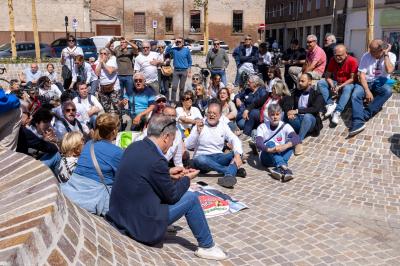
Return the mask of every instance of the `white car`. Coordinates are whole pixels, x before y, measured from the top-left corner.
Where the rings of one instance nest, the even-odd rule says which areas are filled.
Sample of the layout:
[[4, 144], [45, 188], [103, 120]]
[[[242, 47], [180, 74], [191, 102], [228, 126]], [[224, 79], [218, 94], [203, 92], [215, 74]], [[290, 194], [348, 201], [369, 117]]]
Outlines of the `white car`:
[[[220, 41], [220, 48], [224, 49], [228, 51], [229, 51], [229, 47], [224, 41]], [[197, 42], [200, 46], [201, 47], [201, 51], [203, 51], [204, 41], [205, 40], [201, 40]], [[213, 40], [209, 40], [208, 42], [209, 50], [213, 48]]]
[[[104, 48], [109, 41], [116, 36], [109, 36], [103, 35], [105, 36], [95, 36], [91, 37], [96, 47], [98, 54], [100, 50], [100, 49]], [[113, 43], [114, 47], [116, 47], [120, 45], [120, 41], [118, 40]], [[131, 45], [128, 45], [128, 49], [131, 48], [132, 48]]]

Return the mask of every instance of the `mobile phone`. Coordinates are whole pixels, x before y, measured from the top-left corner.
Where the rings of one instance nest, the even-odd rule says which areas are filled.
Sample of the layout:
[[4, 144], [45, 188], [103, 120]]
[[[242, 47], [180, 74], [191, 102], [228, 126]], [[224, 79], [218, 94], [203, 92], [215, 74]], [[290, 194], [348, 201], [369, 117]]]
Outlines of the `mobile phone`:
[[382, 45], [383, 50], [386, 50], [389, 46], [390, 45], [386, 42], [385, 41]]
[[197, 184], [201, 186], [208, 186], [208, 184], [206, 182], [202, 181], [198, 181]]

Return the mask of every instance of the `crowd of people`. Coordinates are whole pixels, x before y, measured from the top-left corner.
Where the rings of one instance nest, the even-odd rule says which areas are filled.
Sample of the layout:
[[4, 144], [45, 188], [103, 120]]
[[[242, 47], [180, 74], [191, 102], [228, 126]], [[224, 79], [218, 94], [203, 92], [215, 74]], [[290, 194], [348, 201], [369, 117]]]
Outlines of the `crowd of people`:
[[[192, 60], [189, 49], [183, 46], [183, 38], [177, 38], [172, 46], [166, 47], [164, 42], [153, 43], [145, 41], [140, 50], [136, 45], [121, 37], [113, 38], [99, 53], [98, 59], [85, 62], [82, 49], [76, 46], [75, 38], [70, 36], [61, 56], [62, 80], [58, 78], [54, 65], [48, 64], [43, 74], [34, 63], [20, 75], [18, 80], [12, 80], [10, 87], [0, 91], [0, 147], [27, 154], [41, 161], [51, 169], [60, 183], [61, 191], [73, 202], [92, 213], [103, 216], [120, 231], [140, 242], [152, 245], [161, 241], [169, 226], [184, 215], [200, 246], [194, 254], [203, 258], [221, 260], [227, 257], [226, 253], [215, 244], [197, 196], [188, 190], [191, 180], [199, 174], [214, 171], [220, 174], [216, 183], [226, 188], [234, 188], [238, 177], [245, 177], [243, 144], [248, 142], [262, 165], [267, 167], [272, 177], [285, 183], [295, 176], [288, 165], [292, 154], [298, 156], [303, 153], [303, 141], [308, 135], [318, 136], [323, 126], [322, 119], [330, 117], [332, 125], [338, 124], [341, 114], [350, 101], [352, 110], [352, 123], [348, 137], [354, 136], [366, 128], [365, 123], [376, 114], [390, 97], [393, 84], [390, 74], [394, 71], [396, 56], [389, 51], [391, 47], [381, 40], [373, 40], [360, 61], [349, 55], [346, 46], [336, 43], [335, 35], [327, 34], [324, 48], [319, 47], [317, 37], [308, 35], [306, 49], [300, 48], [298, 40], [293, 40], [282, 58], [284, 69], [272, 64], [272, 56], [266, 43], [254, 44], [248, 35], [232, 53], [238, 71], [234, 83], [239, 86], [238, 92], [228, 80], [226, 73], [227, 66], [232, 63], [218, 40], [214, 40], [205, 62], [211, 74], [211, 83], [206, 88], [201, 75], [191, 72]], [[136, 131], [138, 137], [129, 140], [130, 145], [124, 150], [116, 142], [117, 135], [127, 131]], [[113, 45], [117, 39], [120, 45]]]

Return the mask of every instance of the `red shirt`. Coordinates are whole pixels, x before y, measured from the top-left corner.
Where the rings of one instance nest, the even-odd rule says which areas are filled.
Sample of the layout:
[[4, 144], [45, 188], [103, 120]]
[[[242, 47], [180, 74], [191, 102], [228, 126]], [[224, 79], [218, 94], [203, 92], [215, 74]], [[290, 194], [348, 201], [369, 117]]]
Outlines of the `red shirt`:
[[351, 74], [353, 73], [355, 74], [354, 78], [356, 78], [356, 76], [358, 69], [358, 63], [357, 59], [349, 55], [348, 55], [344, 62], [340, 65], [336, 62], [334, 56], [330, 59], [327, 72], [334, 74], [332, 79], [338, 82], [338, 84], [342, 84], [343, 83], [347, 80], [351, 78]]

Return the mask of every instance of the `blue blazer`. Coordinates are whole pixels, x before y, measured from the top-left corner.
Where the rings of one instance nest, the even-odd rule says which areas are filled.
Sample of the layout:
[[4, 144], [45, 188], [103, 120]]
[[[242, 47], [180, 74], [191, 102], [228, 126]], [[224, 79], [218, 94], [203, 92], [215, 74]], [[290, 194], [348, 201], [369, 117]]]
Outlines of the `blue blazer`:
[[169, 215], [169, 206], [177, 203], [189, 187], [190, 183], [189, 177], [184, 177], [176, 181], [171, 179], [167, 161], [158, 148], [148, 137], [143, 140], [133, 143], [124, 152], [112, 189], [109, 208], [106, 218], [110, 222], [123, 233], [142, 243], [153, 245], [160, 242], [163, 238], [167, 230]]
[[254, 70], [257, 71], [257, 65], [259, 58], [259, 51], [257, 47], [253, 46], [252, 47], [252, 51], [250, 55], [248, 56], [246, 56], [246, 48], [243, 44], [243, 46], [240, 46], [239, 53], [239, 66], [240, 66], [244, 63], [252, 63], [253, 65]]

